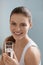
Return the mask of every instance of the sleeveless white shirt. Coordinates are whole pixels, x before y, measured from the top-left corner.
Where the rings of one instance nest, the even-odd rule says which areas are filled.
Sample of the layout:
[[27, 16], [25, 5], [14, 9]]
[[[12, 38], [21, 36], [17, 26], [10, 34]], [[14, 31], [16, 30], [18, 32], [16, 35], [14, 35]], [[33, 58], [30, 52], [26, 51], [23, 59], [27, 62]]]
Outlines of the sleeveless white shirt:
[[[29, 43], [25, 46], [22, 53], [21, 58], [19, 63], [21, 64], [19, 65], [25, 65], [24, 61], [24, 57], [26, 52], [29, 47], [33, 45], [34, 46], [38, 47], [36, 43], [35, 45], [35, 42], [34, 42], [30, 39]], [[41, 65], [41, 60], [39, 64], [40, 65]]]

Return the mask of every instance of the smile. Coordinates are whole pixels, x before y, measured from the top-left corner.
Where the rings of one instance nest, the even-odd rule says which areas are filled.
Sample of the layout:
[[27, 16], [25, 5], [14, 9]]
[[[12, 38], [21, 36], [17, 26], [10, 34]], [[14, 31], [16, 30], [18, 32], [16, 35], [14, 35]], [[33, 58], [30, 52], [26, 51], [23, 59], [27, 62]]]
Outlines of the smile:
[[23, 33], [16, 32], [12, 32], [16, 35], [21, 35]]

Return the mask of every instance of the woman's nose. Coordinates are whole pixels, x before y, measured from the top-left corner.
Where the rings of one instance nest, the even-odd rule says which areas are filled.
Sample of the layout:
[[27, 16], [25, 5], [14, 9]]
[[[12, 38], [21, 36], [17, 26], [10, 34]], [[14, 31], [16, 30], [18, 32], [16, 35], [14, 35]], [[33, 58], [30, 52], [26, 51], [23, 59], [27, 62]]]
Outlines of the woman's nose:
[[20, 26], [16, 26], [16, 31], [20, 31]]

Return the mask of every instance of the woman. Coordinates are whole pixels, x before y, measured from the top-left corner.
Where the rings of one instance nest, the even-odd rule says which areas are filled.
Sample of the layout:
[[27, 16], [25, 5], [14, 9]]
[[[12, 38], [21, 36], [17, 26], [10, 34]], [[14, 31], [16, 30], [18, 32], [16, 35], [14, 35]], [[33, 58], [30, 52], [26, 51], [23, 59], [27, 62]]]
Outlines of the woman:
[[38, 47], [35, 42], [34, 42], [29, 38], [28, 33], [29, 29], [31, 29], [32, 25], [32, 16], [30, 11], [26, 8], [21, 6], [22, 7], [16, 7], [16, 8], [12, 10], [10, 17], [10, 30], [12, 34], [11, 36], [7, 37], [5, 41], [13, 41], [14, 45], [13, 46], [14, 54], [14, 58], [13, 59], [10, 57], [5, 53], [4, 54], [5, 50], [5, 45], [4, 43], [3, 50], [2, 59], [0, 63], [2, 65], [41, 65], [40, 62], [40, 52], [38, 48]]

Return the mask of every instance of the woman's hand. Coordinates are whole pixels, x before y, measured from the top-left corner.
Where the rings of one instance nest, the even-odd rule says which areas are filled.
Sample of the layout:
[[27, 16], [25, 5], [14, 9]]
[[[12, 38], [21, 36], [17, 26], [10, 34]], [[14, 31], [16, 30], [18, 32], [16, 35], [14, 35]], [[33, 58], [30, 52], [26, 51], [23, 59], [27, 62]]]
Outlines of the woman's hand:
[[[3, 60], [5, 65], [19, 65], [18, 60], [17, 61], [16, 55], [14, 59], [10, 57], [5, 53], [3, 53]], [[15, 55], [15, 54], [14, 53], [14, 55]]]

